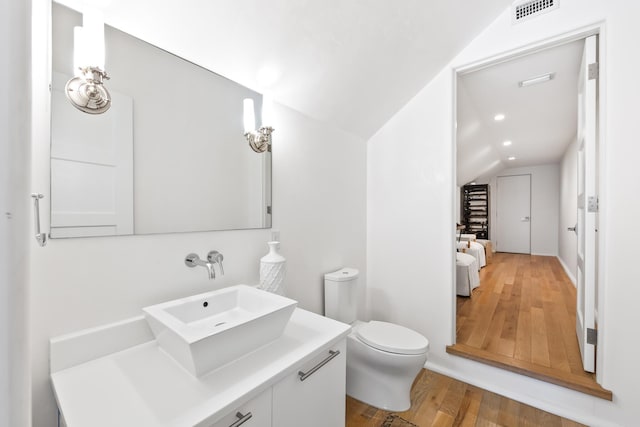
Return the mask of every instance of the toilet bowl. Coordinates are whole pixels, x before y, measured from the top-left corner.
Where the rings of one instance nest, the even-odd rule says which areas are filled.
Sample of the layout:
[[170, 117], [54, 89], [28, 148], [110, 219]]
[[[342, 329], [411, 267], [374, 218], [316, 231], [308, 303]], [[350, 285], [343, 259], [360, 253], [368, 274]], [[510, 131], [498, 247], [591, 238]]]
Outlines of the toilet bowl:
[[367, 323], [357, 322], [353, 326], [352, 332], [347, 339], [347, 394], [372, 406], [391, 411], [404, 411], [410, 408], [410, 393], [411, 385], [427, 359], [428, 343], [427, 339], [413, 330], [392, 323], [372, 321]]
[[391, 411], [403, 411], [409, 409], [411, 385], [426, 361], [428, 350], [428, 340], [420, 334], [408, 328], [392, 323], [376, 321], [364, 322], [356, 320], [357, 306], [356, 294], [358, 269], [346, 268], [325, 275], [325, 316], [353, 325], [352, 330], [347, 339], [347, 382], [346, 389], [349, 396], [375, 407]]

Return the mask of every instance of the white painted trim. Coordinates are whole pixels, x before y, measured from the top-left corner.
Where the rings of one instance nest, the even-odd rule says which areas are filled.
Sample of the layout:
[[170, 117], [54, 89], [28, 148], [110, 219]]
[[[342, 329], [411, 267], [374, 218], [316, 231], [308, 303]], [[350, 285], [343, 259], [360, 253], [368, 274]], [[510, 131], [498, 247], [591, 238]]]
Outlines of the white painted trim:
[[449, 230], [452, 230], [452, 238], [447, 249], [451, 255], [451, 263], [450, 268], [452, 272], [451, 295], [452, 295], [451, 302], [450, 337], [449, 345], [454, 345], [456, 341], [457, 294], [456, 283], [457, 283], [456, 266], [456, 250], [455, 246], [457, 230], [456, 229], [457, 222], [455, 218], [459, 215], [456, 212], [456, 198], [458, 194], [456, 190], [457, 185], [457, 124], [456, 120], [457, 112], [457, 72], [455, 68], [452, 68], [452, 100], [451, 104], [452, 108], [451, 112], [453, 119], [451, 123], [452, 141], [452, 169], [452, 176], [451, 203], [453, 215], [450, 217]]
[[604, 369], [605, 356], [604, 352], [606, 336], [604, 329], [604, 323], [605, 311], [604, 307], [605, 293], [605, 280], [607, 267], [606, 256], [606, 242], [608, 231], [606, 226], [608, 209], [606, 189], [606, 155], [607, 151], [606, 138], [607, 125], [606, 108], [606, 88], [607, 74], [606, 70], [607, 60], [607, 38], [606, 25], [603, 21], [598, 24], [599, 41], [598, 46], [599, 77], [598, 84], [598, 172], [598, 196], [600, 200], [599, 216], [598, 273], [596, 286], [598, 301], [595, 314], [599, 329], [598, 344], [596, 348], [596, 382], [606, 387], [606, 381]]
[[[599, 69], [598, 96], [598, 141], [599, 185], [598, 194], [600, 201], [599, 221], [598, 270], [598, 281], [597, 286], [598, 299], [597, 308], [599, 329], [602, 333], [599, 337], [599, 343], [596, 347], [596, 382], [606, 388], [606, 378], [604, 370], [604, 351], [606, 338], [604, 301], [605, 297], [604, 286], [607, 265], [606, 258], [607, 213], [606, 186], [606, 117], [606, 80], [607, 48], [606, 23], [603, 19], [591, 24], [541, 40], [473, 62], [452, 68], [452, 89], [453, 97], [452, 104], [453, 130], [452, 135], [453, 153], [452, 184], [451, 193], [455, 196], [457, 155], [456, 151], [457, 137], [456, 127], [457, 113], [457, 76], [469, 73], [539, 51], [575, 41], [594, 35], [599, 35], [598, 53]], [[451, 323], [452, 335], [452, 343], [456, 343], [455, 264], [451, 286], [453, 298], [453, 313]], [[505, 389], [504, 395], [514, 397], [519, 394]], [[604, 426], [609, 425], [603, 420], [598, 425]], [[452, 227], [456, 225], [452, 215], [451, 221]], [[585, 420], [585, 423], [592, 424], [594, 420]], [[447, 370], [455, 379], [454, 371]]]
[[575, 275], [571, 272], [566, 264], [562, 259], [560, 256], [556, 256], [562, 267], [574, 286], [575, 288], [576, 286], [576, 280]]
[[[507, 389], [502, 387], [496, 386], [494, 382], [479, 381], [475, 378], [471, 379], [461, 375], [458, 371], [447, 368], [431, 362], [427, 361], [424, 368], [466, 383], [534, 407], [568, 419], [576, 421], [582, 424], [604, 427], [619, 427], [606, 419], [596, 418], [591, 414], [585, 415], [575, 411], [568, 411], [564, 408], [550, 403], [547, 401], [540, 400], [519, 392], [511, 388]], [[492, 368], [496, 370], [501, 368]]]
[[462, 75], [480, 70], [495, 65], [528, 55], [535, 52], [555, 47], [585, 38], [591, 35], [601, 34], [604, 27], [604, 21], [600, 21], [580, 28], [529, 44], [487, 58], [463, 65], [454, 68], [454, 76]]
[[552, 257], [556, 257], [559, 255], [556, 253], [531, 253], [532, 256], [545, 256]]

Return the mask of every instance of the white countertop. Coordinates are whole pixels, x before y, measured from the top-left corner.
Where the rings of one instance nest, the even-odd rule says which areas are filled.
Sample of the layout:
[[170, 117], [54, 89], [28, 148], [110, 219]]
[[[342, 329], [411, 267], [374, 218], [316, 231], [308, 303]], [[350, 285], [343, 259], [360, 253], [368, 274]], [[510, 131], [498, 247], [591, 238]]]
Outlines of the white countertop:
[[276, 340], [200, 378], [194, 377], [167, 354], [153, 340], [52, 373], [51, 377], [59, 408], [68, 427], [133, 426], [186, 426], [209, 425], [240, 404], [254, 397], [290, 373], [320, 350], [334, 345], [349, 333], [350, 326], [301, 309], [296, 309], [282, 336]]

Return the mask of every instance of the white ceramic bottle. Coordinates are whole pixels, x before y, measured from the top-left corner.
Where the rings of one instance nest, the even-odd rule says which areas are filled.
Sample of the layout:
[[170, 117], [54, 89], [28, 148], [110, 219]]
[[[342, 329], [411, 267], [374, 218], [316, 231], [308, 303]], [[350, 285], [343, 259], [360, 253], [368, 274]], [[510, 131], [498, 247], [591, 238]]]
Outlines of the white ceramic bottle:
[[269, 253], [260, 259], [260, 282], [258, 288], [281, 295], [284, 295], [284, 280], [286, 272], [286, 259], [278, 252], [280, 243], [277, 241], [271, 241], [267, 243], [269, 247]]

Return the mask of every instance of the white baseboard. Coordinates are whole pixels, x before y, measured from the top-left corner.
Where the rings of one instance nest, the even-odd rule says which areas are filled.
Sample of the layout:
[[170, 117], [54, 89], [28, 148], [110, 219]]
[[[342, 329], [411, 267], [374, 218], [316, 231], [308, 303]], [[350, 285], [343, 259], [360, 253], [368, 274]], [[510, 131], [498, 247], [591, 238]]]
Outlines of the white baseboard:
[[574, 273], [569, 270], [569, 269], [560, 256], [556, 256], [559, 261], [565, 272], [575, 287], [576, 287], [576, 279]]

